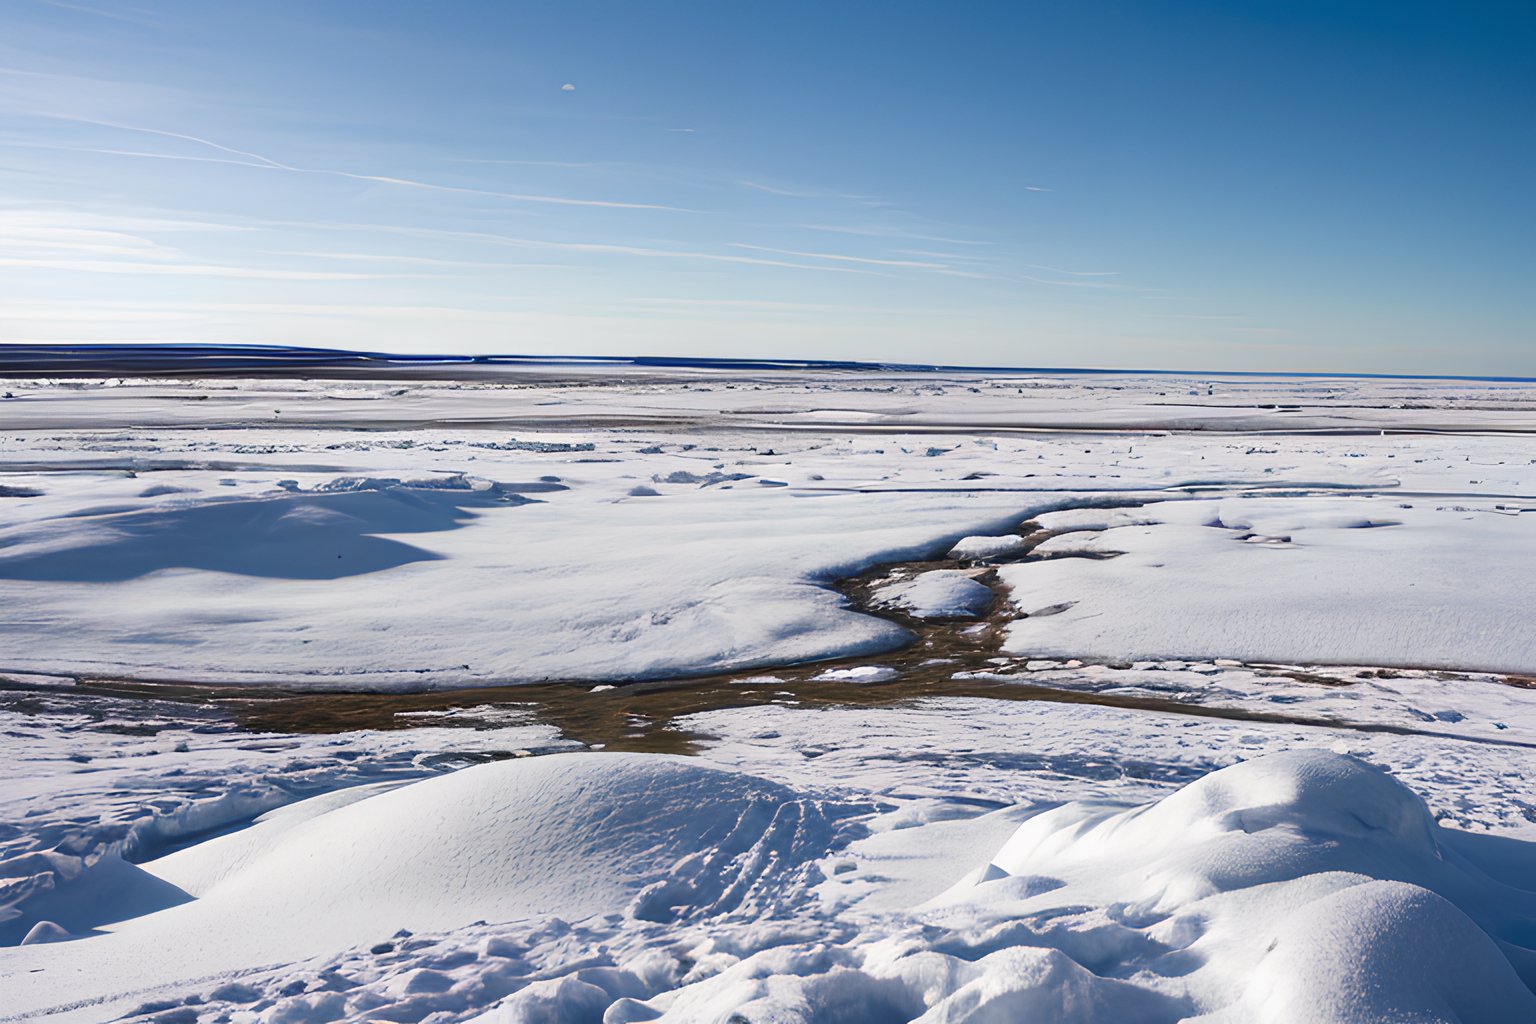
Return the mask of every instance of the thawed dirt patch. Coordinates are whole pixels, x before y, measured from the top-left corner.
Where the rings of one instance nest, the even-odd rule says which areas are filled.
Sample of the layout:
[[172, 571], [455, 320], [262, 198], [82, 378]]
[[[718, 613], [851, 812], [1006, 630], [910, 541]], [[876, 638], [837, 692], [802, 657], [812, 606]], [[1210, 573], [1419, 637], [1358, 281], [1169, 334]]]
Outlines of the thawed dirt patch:
[[[514, 722], [548, 724], [567, 738], [594, 749], [685, 754], [696, 752], [704, 738], [689, 731], [683, 720], [700, 712], [773, 705], [785, 707], [892, 707], [937, 698], [965, 698], [1081, 704], [1209, 718], [1390, 733], [1447, 736], [1444, 731], [1194, 701], [1185, 693], [1171, 696], [1030, 680], [1044, 666], [1054, 673], [1082, 670], [1081, 662], [1038, 662], [999, 653], [1007, 626], [1022, 615], [1008, 601], [995, 566], [1051, 556], [1033, 550], [1055, 534], [1028, 521], [1015, 529], [1022, 542], [1005, 557], [972, 561], [947, 558], [882, 566], [837, 582], [836, 588], [854, 609], [894, 621], [907, 630], [912, 640], [900, 649], [881, 654], [753, 671], [612, 685], [568, 682], [405, 693], [302, 692], [268, 687], [207, 686], [83, 678], [63, 687], [33, 680], [0, 682], [0, 708], [33, 713], [56, 711], [66, 701], [72, 713], [95, 719], [102, 731], [150, 734], [192, 718], [205, 728], [270, 733], [330, 734], [357, 730], [391, 730], [438, 726], [484, 732]], [[923, 618], [881, 599], [881, 590], [933, 571], [959, 571], [995, 592], [991, 605], [978, 615]], [[1401, 673], [1368, 669], [1345, 672], [1280, 665], [1241, 666], [1266, 677], [1328, 689], [1352, 686], [1362, 680], [1397, 678]], [[475, 752], [485, 758], [525, 756], [529, 751], [490, 749]], [[1481, 742], [1532, 746], [1514, 739], [1463, 736]], [[1529, 687], [1530, 680], [1512, 677], [1500, 681]]]

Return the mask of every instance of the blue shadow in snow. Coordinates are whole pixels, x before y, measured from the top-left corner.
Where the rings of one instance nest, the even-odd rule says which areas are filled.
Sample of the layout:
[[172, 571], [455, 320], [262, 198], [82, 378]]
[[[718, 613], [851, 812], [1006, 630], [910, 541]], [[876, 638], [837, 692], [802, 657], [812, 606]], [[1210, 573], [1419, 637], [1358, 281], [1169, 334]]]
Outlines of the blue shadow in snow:
[[325, 488], [305, 492], [289, 485], [287, 493], [252, 499], [213, 500], [184, 506], [49, 521], [0, 541], [0, 579], [67, 582], [120, 582], [169, 568], [188, 568], [265, 578], [323, 580], [350, 577], [441, 557], [433, 552], [377, 534], [425, 533], [455, 529], [476, 518], [478, 509], [510, 507], [534, 502], [522, 492], [566, 489], [558, 483], [496, 484], [478, 491], [454, 479], [433, 486], [369, 479], [337, 481]]

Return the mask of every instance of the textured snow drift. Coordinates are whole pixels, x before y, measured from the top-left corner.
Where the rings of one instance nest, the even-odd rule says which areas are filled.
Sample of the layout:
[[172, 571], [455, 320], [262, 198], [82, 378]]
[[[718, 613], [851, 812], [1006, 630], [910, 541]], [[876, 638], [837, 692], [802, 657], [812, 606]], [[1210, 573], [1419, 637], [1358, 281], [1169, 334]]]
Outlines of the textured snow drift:
[[[660, 755], [562, 755], [486, 765], [377, 794], [342, 793], [291, 807], [251, 827], [141, 866], [143, 884], [174, 885], [184, 902], [105, 928], [106, 934], [9, 950], [3, 978], [21, 1019], [103, 1019], [136, 1003], [151, 1014], [176, 1008], [177, 1020], [333, 1021], [372, 1013], [374, 1019], [575, 1022], [1082, 1021], [1502, 1022], [1536, 1015], [1536, 893], [1528, 888], [1536, 854], [1524, 844], [1441, 829], [1418, 798], [1383, 771], [1346, 756], [1315, 750], [1270, 755], [1219, 770], [1149, 804], [1072, 803], [1032, 816], [980, 866], [950, 858], [951, 888], [925, 902], [875, 913], [855, 908], [879, 877], [842, 882], [841, 849], [857, 854], [867, 809], [818, 799], [785, 786]], [[941, 819], [880, 834], [880, 843], [917, 860], [951, 825]], [[298, 973], [317, 982], [290, 986], [294, 970], [250, 971], [352, 945], [360, 949]], [[85, 1002], [49, 1015], [63, 984]], [[399, 930], [447, 933], [423, 942]]]
[[[779, 947], [754, 954], [712, 978], [653, 1000], [666, 1021], [819, 1021], [848, 1019], [944, 1021], [1384, 1021], [1489, 1022], [1531, 1018], [1536, 1002], [1528, 986], [1536, 977], [1536, 897], [1508, 857], [1436, 825], [1420, 800], [1381, 771], [1344, 756], [1311, 751], [1269, 756], [1214, 773], [1153, 804], [1127, 809], [1068, 805], [1028, 821], [984, 866], [944, 894], [845, 943]], [[911, 849], [922, 849], [923, 828], [906, 832]], [[531, 1019], [504, 1010], [486, 1021]], [[651, 1020], [635, 1010], [608, 1020]], [[1521, 869], [1530, 869], [1533, 853], [1521, 850]]]
[[1101, 907], [1095, 926], [1080, 936], [1080, 961], [1095, 970], [1110, 961], [1117, 976], [1178, 979], [1197, 1010], [1228, 1005], [1211, 1019], [1326, 1020], [1495, 1020], [1536, 1013], [1528, 986], [1536, 981], [1536, 898], [1529, 876], [1509, 876], [1475, 839], [1438, 828], [1421, 800], [1381, 771], [1339, 755], [1301, 752], [1272, 755], [1211, 774], [1153, 805], [1122, 812], [1069, 805], [1026, 823], [977, 876], [934, 902], [934, 918], [992, 935], [1023, 927], [1060, 927], [1061, 920], [1043, 910], [1084, 905]]

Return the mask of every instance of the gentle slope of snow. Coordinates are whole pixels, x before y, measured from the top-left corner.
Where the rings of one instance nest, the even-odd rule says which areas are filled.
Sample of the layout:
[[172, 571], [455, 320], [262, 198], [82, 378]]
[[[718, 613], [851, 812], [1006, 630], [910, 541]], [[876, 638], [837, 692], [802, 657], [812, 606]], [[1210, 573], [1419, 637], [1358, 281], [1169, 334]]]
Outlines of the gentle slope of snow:
[[1536, 565], [1536, 516], [1491, 500], [1468, 502], [1401, 498], [1253, 498], [1153, 503], [1138, 509], [1132, 524], [1113, 516], [1096, 523], [1082, 512], [1039, 517], [1045, 528], [1068, 530], [1035, 549], [1050, 560], [1004, 566], [999, 570], [1020, 612], [1066, 607], [1049, 616], [1024, 618], [1012, 626], [1006, 650], [1034, 655], [1115, 660], [1230, 658], [1258, 662], [1380, 665], [1524, 672], [1536, 665], [1536, 605], [1530, 598], [1530, 566]]

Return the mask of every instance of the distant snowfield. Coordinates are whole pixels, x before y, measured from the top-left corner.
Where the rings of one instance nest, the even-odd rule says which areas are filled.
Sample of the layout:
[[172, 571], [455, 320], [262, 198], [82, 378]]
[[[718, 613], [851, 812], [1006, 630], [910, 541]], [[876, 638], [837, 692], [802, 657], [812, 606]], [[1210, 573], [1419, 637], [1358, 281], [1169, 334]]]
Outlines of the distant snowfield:
[[[1528, 677], [1536, 677], [1536, 388], [1456, 382], [679, 373], [499, 382], [10, 381], [0, 412], [0, 707], [12, 770], [0, 784], [0, 1021], [803, 1021], [1504, 1021], [1536, 1018], [1536, 717]], [[904, 674], [880, 657], [911, 638], [915, 628], [996, 630], [995, 657], [954, 666], [955, 679], [1032, 687], [1052, 701], [920, 695], [896, 704], [723, 706], [675, 722], [700, 739], [696, 757], [591, 750], [517, 703], [473, 729], [417, 712], [411, 729], [311, 735], [248, 732], [222, 706], [71, 690], [76, 679], [245, 684], [294, 690], [407, 692], [567, 680], [592, 685], [752, 671], [832, 659], [812, 685], [870, 693]], [[876, 615], [850, 607], [835, 581], [898, 561], [923, 564], [873, 590]]]
[[[1536, 534], [1521, 517], [1536, 478], [1529, 442], [1522, 437], [1271, 436], [942, 432], [973, 416], [1070, 426], [1085, 406], [1112, 420], [1208, 402], [1197, 414], [1279, 417], [1315, 414], [1273, 411], [1315, 401], [1329, 423], [1389, 424], [1440, 401], [1449, 420], [1493, 416], [1507, 430], [1536, 416], [1536, 390], [1379, 384], [1243, 383], [1241, 389], [1166, 379], [1025, 382], [794, 376], [781, 381], [513, 385], [229, 383], [12, 386], [0, 408], [7, 434], [0, 527], [0, 670], [201, 682], [234, 681], [325, 688], [407, 689], [566, 679], [609, 681], [705, 673], [879, 651], [905, 638], [890, 622], [848, 612], [823, 584], [876, 563], [939, 556], [964, 536], [995, 535], [1053, 508], [1150, 502], [1167, 524], [1106, 533], [1088, 545], [1134, 548], [1112, 563], [1028, 564], [1005, 574], [1024, 612], [1075, 601], [1058, 622], [1015, 628], [1011, 650], [1115, 658], [1220, 656], [1536, 672], [1536, 640], [1523, 573]], [[462, 425], [504, 417], [537, 420], [553, 408], [629, 424], [532, 431]], [[819, 434], [803, 427], [827, 403], [867, 410], [883, 432]], [[1208, 494], [1231, 497], [1184, 512], [1169, 502]], [[1069, 535], [1048, 549], [1075, 552], [1086, 543]], [[648, 423], [675, 408], [683, 427]], [[1230, 529], [1196, 528], [1224, 514]], [[60, 418], [90, 426], [61, 431]]]

